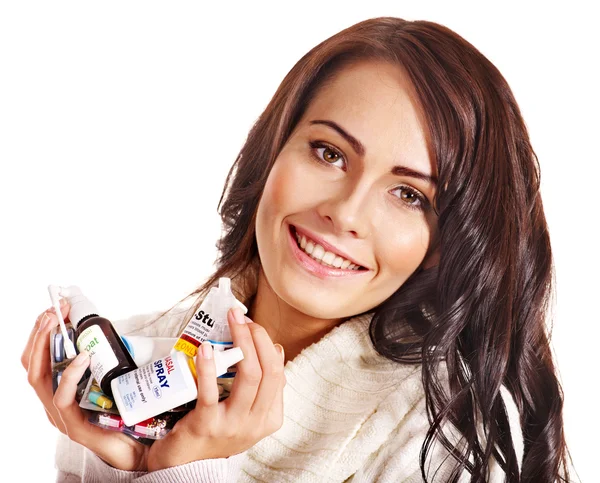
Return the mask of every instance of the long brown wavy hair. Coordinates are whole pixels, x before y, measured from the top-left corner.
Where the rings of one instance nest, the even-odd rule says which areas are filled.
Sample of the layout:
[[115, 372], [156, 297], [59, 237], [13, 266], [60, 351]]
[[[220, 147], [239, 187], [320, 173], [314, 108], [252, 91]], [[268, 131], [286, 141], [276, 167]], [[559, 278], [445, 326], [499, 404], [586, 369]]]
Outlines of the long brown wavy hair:
[[[420, 461], [422, 477], [427, 482], [426, 463], [435, 441], [441, 442], [456, 463], [450, 481], [456, 481], [466, 469], [472, 482], [485, 482], [493, 455], [511, 483], [569, 481], [568, 456], [562, 421], [563, 396], [553, 363], [546, 320], [554, 289], [552, 253], [541, 199], [539, 166], [519, 109], [508, 84], [493, 64], [468, 42], [449, 29], [435, 23], [386, 17], [366, 20], [337, 33], [312, 49], [293, 66], [252, 128], [227, 177], [218, 208], [223, 224], [214, 273], [193, 294], [200, 300], [221, 276], [240, 277], [259, 259], [254, 225], [258, 204], [273, 163], [319, 87], [350, 61], [376, 59], [400, 65], [408, 74], [417, 91], [431, 138], [430, 150], [437, 164], [438, 182], [435, 204], [439, 217], [439, 265], [431, 269], [418, 269], [393, 295], [375, 308], [369, 332], [377, 352], [397, 362], [421, 364], [430, 428], [423, 443]], [[500, 392], [501, 385], [509, 391], [518, 409], [524, 446], [523, 461], [517, 461], [507, 411]], [[441, 430], [448, 422], [463, 436], [458, 445], [451, 442]]]

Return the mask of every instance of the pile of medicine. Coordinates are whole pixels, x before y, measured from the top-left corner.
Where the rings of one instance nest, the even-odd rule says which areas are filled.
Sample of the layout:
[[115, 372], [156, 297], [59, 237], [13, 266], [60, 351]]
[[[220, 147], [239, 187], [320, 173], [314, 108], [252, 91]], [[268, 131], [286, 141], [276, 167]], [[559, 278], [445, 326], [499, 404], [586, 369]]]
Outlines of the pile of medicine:
[[198, 391], [194, 359], [200, 345], [207, 339], [213, 346], [221, 400], [227, 397], [235, 374], [235, 364], [244, 358], [241, 349], [233, 347], [227, 321], [227, 311], [233, 307], [240, 307], [245, 314], [248, 309], [232, 294], [229, 278], [220, 278], [218, 287], [213, 287], [178, 338], [169, 338], [119, 335], [109, 320], [98, 316], [96, 309], [77, 287], [48, 287], [54, 306], [59, 306], [58, 295], [66, 298], [70, 303], [69, 322], [64, 321], [58, 309], [59, 326], [52, 330], [50, 336], [50, 350], [53, 392], [57, 389], [64, 371], [76, 354], [84, 350], [90, 355], [90, 366], [77, 384], [76, 400], [82, 409], [87, 410], [91, 424], [110, 430], [122, 432], [144, 444], [150, 444], [166, 435], [182, 417], [195, 407]]

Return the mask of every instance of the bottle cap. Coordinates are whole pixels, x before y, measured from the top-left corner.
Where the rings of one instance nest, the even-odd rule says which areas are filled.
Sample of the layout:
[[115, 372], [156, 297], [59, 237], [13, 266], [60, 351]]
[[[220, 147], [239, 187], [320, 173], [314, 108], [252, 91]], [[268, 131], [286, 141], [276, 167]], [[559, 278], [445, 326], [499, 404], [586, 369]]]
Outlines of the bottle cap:
[[237, 347], [232, 348], [224, 351], [213, 351], [216, 368], [216, 373], [217, 377], [218, 377], [228, 372], [228, 368], [234, 365], [239, 361], [243, 360], [244, 356], [241, 348]]
[[249, 310], [238, 300], [237, 300], [231, 290], [231, 282], [229, 278], [222, 276], [219, 280], [219, 288], [214, 287], [210, 289], [215, 291], [211, 299], [212, 305], [210, 312], [215, 321], [215, 328], [211, 331], [210, 338], [211, 342], [231, 342], [231, 336], [227, 320], [227, 314], [230, 308], [239, 307], [245, 315]]
[[[245, 358], [240, 347], [234, 347], [223, 351], [213, 351], [213, 353], [216, 369], [216, 378], [228, 372], [229, 368]], [[195, 357], [193, 358], [188, 358], [188, 365], [195, 379], [197, 379], [197, 374], [195, 364]]]
[[68, 287], [60, 287], [59, 294], [63, 297], [67, 299], [70, 305], [69, 319], [74, 329], [76, 329], [81, 320], [91, 315], [99, 316], [96, 308], [82, 293], [79, 287], [75, 286], [70, 286]]

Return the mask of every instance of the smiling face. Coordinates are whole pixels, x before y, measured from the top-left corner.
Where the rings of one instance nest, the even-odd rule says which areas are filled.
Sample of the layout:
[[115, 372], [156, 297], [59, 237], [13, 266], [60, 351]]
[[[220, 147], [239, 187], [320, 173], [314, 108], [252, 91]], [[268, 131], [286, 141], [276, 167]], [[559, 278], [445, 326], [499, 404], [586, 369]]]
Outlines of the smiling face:
[[278, 302], [309, 316], [321, 319], [343, 319], [372, 309], [393, 294], [424, 261], [436, 234], [437, 219], [432, 206], [435, 189], [435, 166], [429, 155], [422, 115], [411, 82], [399, 67], [384, 62], [362, 61], [343, 68], [330, 82], [319, 90], [278, 156], [270, 173], [258, 207], [256, 222], [256, 234], [263, 275], [278, 298]]

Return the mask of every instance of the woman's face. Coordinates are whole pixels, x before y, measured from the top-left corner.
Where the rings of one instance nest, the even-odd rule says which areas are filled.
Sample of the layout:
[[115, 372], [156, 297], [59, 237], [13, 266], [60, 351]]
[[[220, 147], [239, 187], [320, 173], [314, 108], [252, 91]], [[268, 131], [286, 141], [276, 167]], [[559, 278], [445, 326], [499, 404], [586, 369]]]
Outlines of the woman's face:
[[[319, 90], [276, 160], [268, 178], [258, 209], [256, 224], [257, 243], [263, 272], [269, 284], [280, 300], [304, 314], [321, 319], [345, 318], [370, 310], [394, 293], [424, 261], [435, 235], [437, 219], [432, 206], [435, 189], [435, 167], [429, 155], [423, 118], [413, 88], [404, 72], [398, 66], [374, 61], [363, 61], [344, 68], [325, 86]], [[298, 244], [297, 234], [306, 237], [300, 244], [313, 253], [309, 256]], [[350, 262], [362, 266], [355, 271]]]

